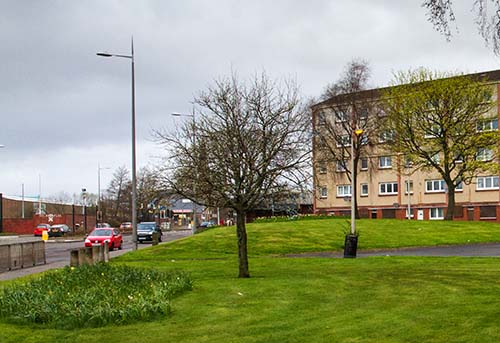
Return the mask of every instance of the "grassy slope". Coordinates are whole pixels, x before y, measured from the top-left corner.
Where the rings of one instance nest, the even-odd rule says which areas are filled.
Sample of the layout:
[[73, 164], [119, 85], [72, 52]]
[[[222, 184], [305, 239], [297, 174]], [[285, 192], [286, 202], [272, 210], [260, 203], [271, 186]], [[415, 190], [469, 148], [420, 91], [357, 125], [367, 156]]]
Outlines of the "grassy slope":
[[[270, 258], [266, 254], [338, 249], [341, 244], [334, 241], [342, 238], [341, 222], [333, 220], [251, 225], [249, 229], [252, 279], [241, 280], [234, 277], [237, 273], [234, 229], [216, 229], [178, 242], [124, 255], [115, 262], [158, 267], [162, 269], [182, 269], [190, 272], [194, 280], [194, 290], [174, 301], [172, 315], [165, 320], [126, 326], [77, 331], [49, 330], [0, 324], [0, 342], [95, 341], [96, 336], [110, 342], [381, 342], [500, 342], [500, 332], [498, 328], [500, 288], [500, 264], [496, 258], [406, 258], [382, 257], [352, 260], [304, 258]], [[500, 241], [500, 231], [496, 224], [476, 223], [454, 223], [444, 227], [444, 223], [420, 222], [409, 228], [407, 222], [389, 221], [361, 221], [359, 226], [362, 231], [361, 242], [363, 247], [397, 246], [398, 242], [403, 245], [442, 244], [450, 241], [462, 243], [477, 236], [483, 240]], [[391, 237], [398, 232], [399, 240]]]

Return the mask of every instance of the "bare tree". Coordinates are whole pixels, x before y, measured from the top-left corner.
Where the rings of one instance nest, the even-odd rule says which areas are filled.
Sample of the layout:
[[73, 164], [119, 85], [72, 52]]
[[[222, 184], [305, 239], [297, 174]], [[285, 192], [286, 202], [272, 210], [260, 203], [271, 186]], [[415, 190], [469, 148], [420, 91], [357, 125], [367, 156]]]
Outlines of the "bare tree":
[[130, 214], [131, 196], [130, 198], [131, 184], [129, 176], [129, 172], [125, 166], [121, 166], [113, 173], [113, 177], [107, 189], [105, 197], [108, 201], [102, 202], [105, 206], [110, 199], [111, 201], [112, 210], [111, 217], [114, 221], [121, 221], [129, 218]]
[[235, 74], [228, 78], [220, 79], [194, 100], [198, 108], [196, 124], [190, 123], [174, 135], [164, 131], [156, 131], [156, 139], [170, 149], [167, 179], [169, 186], [181, 194], [199, 203], [212, 207], [224, 207], [232, 209], [237, 214], [236, 223], [239, 263], [239, 277], [245, 278], [250, 276], [248, 264], [247, 236], [245, 220], [247, 212], [253, 209], [265, 198], [291, 183], [304, 183], [303, 171], [309, 160], [310, 124], [306, 109], [301, 105], [297, 87], [294, 81], [288, 80], [282, 82], [272, 81], [263, 72], [247, 83], [240, 81]]
[[[355, 186], [351, 190], [351, 198], [354, 204], [356, 218], [360, 218], [357, 203], [357, 188], [358, 166], [361, 158], [367, 155], [367, 149], [373, 145], [374, 139], [380, 132], [380, 127], [377, 114], [380, 110], [377, 101], [359, 95], [368, 88], [368, 82], [370, 78], [370, 69], [367, 61], [355, 59], [348, 63], [341, 78], [336, 82], [327, 86], [322, 96], [325, 101], [314, 106], [313, 110], [316, 114], [315, 129], [316, 151], [315, 156], [316, 168], [325, 168], [321, 165], [335, 165], [336, 172], [345, 173], [349, 182]], [[351, 162], [355, 163], [352, 169]]]
[[396, 132], [392, 146], [393, 153], [401, 153], [416, 168], [437, 171], [447, 185], [448, 207], [445, 219], [452, 220], [455, 206], [455, 191], [462, 183], [469, 184], [478, 173], [485, 171], [498, 172], [498, 120], [496, 112], [492, 111], [494, 103], [492, 99], [492, 86], [487, 84], [487, 80], [482, 75], [470, 75], [458, 76], [442, 73], [434, 73], [424, 69], [397, 74], [393, 86], [386, 89], [384, 95], [387, 114], [387, 128]]
[[163, 192], [161, 187], [160, 180], [157, 174], [154, 170], [150, 168], [144, 167], [139, 170], [137, 180], [137, 201], [139, 205], [138, 208], [139, 213], [138, 217], [142, 221], [149, 220], [153, 212], [154, 214], [154, 208], [159, 202]]
[[[481, 35], [485, 41], [485, 43], [493, 48], [494, 53], [498, 55], [500, 52], [500, 1], [496, 0], [471, 0], [472, 10], [476, 14], [475, 21]], [[427, 15], [429, 20], [433, 25], [437, 31], [444, 35], [449, 41], [452, 35], [450, 24], [456, 21], [453, 2], [452, 0], [423, 0], [422, 6], [428, 10]]]

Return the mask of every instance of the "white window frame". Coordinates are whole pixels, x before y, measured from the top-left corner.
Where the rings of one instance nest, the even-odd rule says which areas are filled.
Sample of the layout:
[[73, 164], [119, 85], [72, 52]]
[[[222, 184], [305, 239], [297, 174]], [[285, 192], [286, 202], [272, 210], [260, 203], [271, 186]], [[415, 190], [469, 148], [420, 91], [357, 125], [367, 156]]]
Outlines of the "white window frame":
[[325, 162], [319, 162], [318, 165], [318, 173], [321, 174], [327, 174], [327, 166]]
[[380, 133], [378, 140], [379, 143], [384, 143], [393, 141], [395, 137], [395, 132], [393, 131], [385, 130]]
[[485, 162], [493, 160], [493, 152], [491, 149], [487, 148], [478, 148], [476, 155], [476, 160]]
[[338, 123], [347, 122], [349, 118], [349, 113], [346, 112], [348, 111], [335, 111], [335, 122]]
[[[497, 176], [480, 176], [482, 177], [477, 177], [476, 182], [476, 190], [480, 191], [483, 190], [498, 190], [499, 188], [499, 177]], [[490, 184], [488, 187], [488, 183]]]
[[336, 163], [336, 172], [346, 172], [347, 170], [347, 161], [343, 161], [337, 160]]
[[320, 197], [321, 199], [325, 199], [328, 198], [328, 188], [325, 186], [321, 186], [320, 189]]
[[497, 131], [498, 131], [498, 118], [492, 118], [488, 119], [485, 119], [478, 122], [477, 127], [477, 132]]
[[405, 193], [403, 194], [407, 195], [410, 194], [410, 195], [414, 193], [413, 186], [413, 180], [405, 180]]
[[351, 185], [349, 184], [345, 184], [343, 185], [337, 185], [337, 197], [347, 197], [352, 196]]
[[350, 147], [351, 145], [351, 139], [347, 133], [346, 135], [342, 135], [338, 136], [338, 141], [337, 139], [336, 145], [338, 148], [345, 147]]
[[[369, 194], [369, 188], [368, 183], [361, 183], [360, 186], [360, 196], [368, 196]], [[366, 188], [366, 192], [364, 192], [364, 185]]]
[[444, 208], [430, 208], [429, 211], [429, 219], [432, 220], [443, 220], [444, 218]]
[[379, 169], [391, 169], [392, 167], [392, 157], [390, 156], [380, 156], [379, 159]]
[[[361, 171], [365, 171], [368, 170], [368, 159], [367, 157], [363, 157], [361, 158], [360, 169]], [[366, 161], [366, 167], [363, 167], [363, 161]]]
[[397, 182], [383, 182], [379, 183], [379, 195], [397, 195], [399, 187]]
[[434, 154], [431, 157], [431, 159], [434, 163], [439, 164], [440, 164], [441, 158], [440, 159], [440, 154], [439, 152]]
[[444, 193], [446, 190], [446, 184], [444, 180], [440, 179], [432, 179], [428, 180], [425, 180], [425, 193]]

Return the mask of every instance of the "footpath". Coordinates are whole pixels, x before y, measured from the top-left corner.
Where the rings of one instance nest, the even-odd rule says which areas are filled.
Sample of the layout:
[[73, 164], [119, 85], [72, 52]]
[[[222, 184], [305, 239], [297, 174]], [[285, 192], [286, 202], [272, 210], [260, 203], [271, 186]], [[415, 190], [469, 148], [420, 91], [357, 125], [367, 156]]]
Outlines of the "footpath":
[[[10, 280], [32, 274], [35, 274], [47, 271], [53, 269], [62, 268], [69, 265], [70, 260], [69, 252], [67, 252], [67, 260], [48, 262], [45, 264], [27, 268], [22, 268], [0, 273], [0, 281]], [[193, 234], [191, 230], [179, 230], [177, 231], [169, 231], [164, 233], [162, 237], [162, 244], [175, 240], [181, 239]], [[54, 239], [52, 238], [47, 241], [47, 244], [69, 243], [82, 242], [83, 244], [84, 238], [82, 237], [66, 238], [62, 237], [58, 237]], [[40, 237], [26, 236], [6, 236], [6, 238], [1, 238], [0, 243], [5, 242], [9, 240], [20, 239], [24, 241], [39, 241]], [[110, 259], [131, 251], [132, 250], [124, 248], [123, 250], [117, 250], [110, 252]], [[150, 244], [138, 244], [139, 249], [145, 248], [150, 246]]]

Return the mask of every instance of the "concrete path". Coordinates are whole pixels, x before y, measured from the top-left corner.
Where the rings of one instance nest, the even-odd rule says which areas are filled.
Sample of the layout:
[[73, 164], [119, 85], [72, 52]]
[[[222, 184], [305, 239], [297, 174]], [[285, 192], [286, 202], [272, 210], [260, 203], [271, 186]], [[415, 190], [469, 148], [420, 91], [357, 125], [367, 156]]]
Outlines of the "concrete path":
[[[361, 258], [375, 256], [424, 256], [447, 257], [457, 256], [460, 257], [496, 257], [500, 256], [500, 243], [482, 243], [480, 244], [456, 245], [428, 247], [418, 247], [404, 248], [390, 249], [358, 250], [357, 257]], [[337, 251], [335, 252], [321, 252], [315, 253], [293, 254], [287, 255], [287, 257], [313, 257], [336, 258], [343, 258], [343, 251]]]

